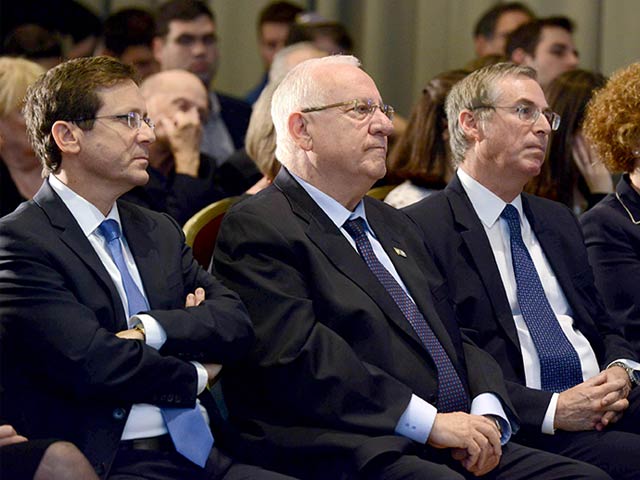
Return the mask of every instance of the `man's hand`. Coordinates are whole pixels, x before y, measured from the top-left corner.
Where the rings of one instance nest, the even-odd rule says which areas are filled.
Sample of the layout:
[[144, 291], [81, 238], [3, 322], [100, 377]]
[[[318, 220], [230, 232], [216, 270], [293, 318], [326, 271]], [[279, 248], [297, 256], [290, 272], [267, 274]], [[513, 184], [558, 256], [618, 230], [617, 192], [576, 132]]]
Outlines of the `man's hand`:
[[200, 147], [202, 132], [201, 122], [196, 108], [185, 112], [179, 110], [173, 118], [161, 118], [159, 122], [169, 143], [171, 151], [174, 157], [175, 169], [176, 173], [197, 177], [200, 163]]
[[612, 373], [606, 370], [586, 381], [559, 394], [554, 423], [554, 428], [568, 431], [601, 430], [609, 423], [620, 415], [629, 405], [625, 388], [629, 378], [623, 368], [612, 367], [624, 371], [625, 378], [619, 378], [616, 372]]
[[208, 379], [207, 386], [210, 387], [214, 385], [217, 381], [222, 368], [222, 364], [202, 364], [206, 370], [208, 375]]
[[465, 469], [477, 476], [483, 475], [494, 469], [498, 465], [501, 455], [500, 432], [493, 421], [485, 417], [461, 412], [454, 413], [437, 414], [427, 443], [436, 448], [452, 448], [452, 457], [456, 460], [460, 461]]
[[23, 436], [17, 434], [14, 428], [10, 425], [0, 425], [0, 447], [23, 442], [27, 441], [27, 438]]
[[189, 293], [186, 298], [185, 305], [187, 308], [191, 307], [195, 307], [199, 305], [205, 300], [205, 292], [203, 288], [197, 287], [194, 293]]

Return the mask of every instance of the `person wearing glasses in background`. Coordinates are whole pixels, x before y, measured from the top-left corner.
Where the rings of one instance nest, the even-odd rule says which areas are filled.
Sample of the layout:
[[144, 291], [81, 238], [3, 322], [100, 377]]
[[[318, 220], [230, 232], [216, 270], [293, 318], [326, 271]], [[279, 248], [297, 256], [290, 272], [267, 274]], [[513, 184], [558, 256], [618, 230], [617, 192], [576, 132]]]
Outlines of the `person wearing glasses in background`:
[[107, 56], [72, 60], [47, 71], [28, 91], [24, 109], [28, 134], [48, 176], [36, 196], [0, 221], [0, 317], [2, 324], [2, 416], [23, 435], [34, 438], [57, 438], [76, 444], [101, 478], [203, 479], [283, 478], [254, 467], [235, 463], [213, 444], [210, 426], [215, 427], [215, 417], [209, 417], [197, 399], [221, 369], [245, 355], [255, 339], [246, 310], [236, 296], [196, 263], [177, 223], [167, 216], [118, 200], [123, 193], [148, 181], [149, 147], [156, 137], [132, 68]]
[[503, 63], [477, 70], [454, 86], [446, 102], [452, 152], [458, 171], [446, 188], [405, 210], [421, 229], [427, 245], [445, 279], [463, 331], [501, 365], [513, 401], [523, 425], [514, 439], [524, 444], [597, 465], [618, 480], [636, 478], [640, 469], [640, 411], [637, 357], [604, 308], [589, 265], [580, 227], [571, 210], [563, 204], [522, 193], [524, 185], [540, 172], [550, 133], [558, 128], [561, 119], [550, 110], [533, 68]]
[[383, 103], [374, 81], [359, 67], [359, 60], [350, 56], [332, 56], [304, 61], [289, 72], [273, 95], [271, 108], [276, 134], [276, 156], [283, 165], [271, 186], [234, 206], [224, 218], [214, 254], [214, 270], [226, 285], [238, 292], [250, 313], [258, 338], [255, 349], [222, 380], [231, 420], [240, 433], [238, 448], [251, 461], [304, 479], [462, 479], [487, 474], [491, 478], [608, 478], [597, 468], [507, 442], [517, 425], [498, 365], [486, 354], [461, 336], [440, 279], [417, 231], [402, 212], [364, 195], [385, 172], [385, 159], [393, 109]]

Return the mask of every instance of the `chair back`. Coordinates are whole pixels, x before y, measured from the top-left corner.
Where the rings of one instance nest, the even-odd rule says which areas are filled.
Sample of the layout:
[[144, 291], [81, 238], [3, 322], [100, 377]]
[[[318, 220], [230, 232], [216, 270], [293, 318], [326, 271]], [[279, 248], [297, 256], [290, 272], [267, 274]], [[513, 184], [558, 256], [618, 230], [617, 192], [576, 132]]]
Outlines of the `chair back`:
[[209, 268], [218, 234], [222, 220], [227, 211], [240, 197], [236, 196], [222, 199], [209, 205], [198, 212], [186, 222], [183, 228], [186, 238], [186, 242], [192, 249], [194, 258], [206, 269]]
[[377, 187], [372, 188], [367, 192], [367, 196], [383, 201], [388, 194], [396, 187], [399, 185], [385, 185]]

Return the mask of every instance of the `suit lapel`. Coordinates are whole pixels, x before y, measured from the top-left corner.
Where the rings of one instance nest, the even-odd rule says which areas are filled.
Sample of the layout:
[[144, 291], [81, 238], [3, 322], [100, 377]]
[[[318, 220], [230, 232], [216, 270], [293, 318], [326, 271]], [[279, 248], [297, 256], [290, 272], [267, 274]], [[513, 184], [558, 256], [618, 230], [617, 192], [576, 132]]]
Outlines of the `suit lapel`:
[[76, 256], [91, 270], [108, 293], [111, 300], [113, 312], [117, 323], [114, 328], [121, 330], [126, 323], [124, 316], [122, 303], [114, 284], [95, 251], [77, 222], [64, 203], [53, 190], [46, 180], [33, 199], [42, 209], [49, 219], [53, 228], [58, 234], [61, 241], [67, 245], [72, 253]]
[[[475, 265], [484, 287], [485, 292], [491, 303], [499, 323], [518, 350], [520, 346], [511, 310], [493, 252], [484, 228], [463, 188], [459, 178], [455, 175], [445, 192], [451, 207], [456, 225], [462, 239], [470, 254], [470, 259]], [[458, 280], [464, 282], [464, 279]]]
[[290, 201], [293, 212], [308, 224], [306, 233], [310, 240], [321, 250], [328, 260], [341, 273], [361, 288], [382, 311], [389, 320], [409, 337], [421, 351], [426, 353], [426, 349], [415, 332], [391, 297], [368, 267], [361, 257], [331, 220], [286, 170], [282, 168], [273, 184], [284, 193]]

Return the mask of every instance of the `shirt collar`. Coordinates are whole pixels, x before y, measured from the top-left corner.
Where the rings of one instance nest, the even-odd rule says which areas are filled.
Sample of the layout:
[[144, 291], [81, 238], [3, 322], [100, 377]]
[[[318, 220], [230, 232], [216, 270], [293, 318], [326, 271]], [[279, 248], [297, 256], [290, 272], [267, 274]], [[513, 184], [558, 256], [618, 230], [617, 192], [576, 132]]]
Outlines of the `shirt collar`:
[[[491, 228], [499, 218], [507, 203], [500, 198], [465, 172], [462, 168], [458, 168], [457, 173], [459, 179], [473, 206], [476, 213], [486, 228]], [[520, 218], [523, 218], [522, 198], [519, 194], [511, 203], [518, 211]]]
[[209, 92], [210, 110], [210, 115], [213, 116], [217, 116], [220, 114], [221, 110], [221, 105], [218, 97], [216, 93], [212, 91]]
[[366, 218], [364, 203], [362, 200], [359, 202], [353, 212], [346, 208], [336, 200], [291, 172], [288, 171], [338, 228], [341, 228], [347, 220], [352, 220], [360, 217], [364, 219], [367, 224], [367, 228], [371, 231]]
[[92, 234], [105, 219], [114, 219], [121, 225], [117, 204], [114, 204], [106, 218], [98, 208], [76, 193], [67, 186], [53, 174], [49, 174], [48, 179], [49, 183], [53, 190], [57, 193], [78, 223], [84, 234], [88, 237]]

